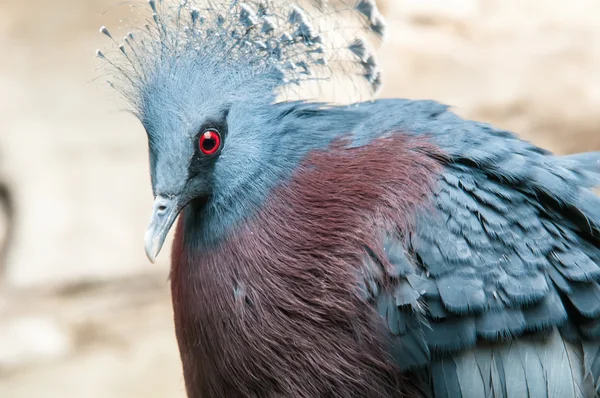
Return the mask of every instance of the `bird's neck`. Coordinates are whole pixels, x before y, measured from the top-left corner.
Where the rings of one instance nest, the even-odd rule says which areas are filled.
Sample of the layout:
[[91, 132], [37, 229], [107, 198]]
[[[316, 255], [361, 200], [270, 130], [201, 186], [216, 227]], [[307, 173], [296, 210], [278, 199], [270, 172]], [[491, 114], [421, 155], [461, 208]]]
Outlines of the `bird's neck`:
[[246, 179], [238, 185], [234, 189], [217, 193], [209, 198], [206, 202], [196, 201], [191, 203], [186, 209], [185, 222], [186, 230], [198, 237], [201, 245], [209, 247], [227, 238], [236, 228], [245, 223], [264, 205], [273, 189], [287, 182], [293, 174], [293, 170], [303, 157], [303, 153], [288, 146], [280, 150], [277, 157], [272, 158], [266, 157], [249, 165], [252, 169], [251, 177]]
[[243, 178], [232, 176], [235, 181], [221, 181], [224, 185], [215, 192], [206, 203], [193, 203], [187, 213], [186, 230], [194, 233], [204, 245], [211, 246], [228, 237], [236, 227], [248, 221], [265, 203], [272, 191], [278, 187], [286, 184], [298, 170], [307, 156], [315, 151], [325, 150], [334, 142], [348, 135], [357, 122], [350, 117], [343, 122], [333, 123], [339, 120], [339, 110], [335, 119], [329, 120], [329, 113], [318, 114], [308, 122], [298, 118], [282, 123], [283, 127], [266, 141], [271, 145], [261, 155], [244, 164]]

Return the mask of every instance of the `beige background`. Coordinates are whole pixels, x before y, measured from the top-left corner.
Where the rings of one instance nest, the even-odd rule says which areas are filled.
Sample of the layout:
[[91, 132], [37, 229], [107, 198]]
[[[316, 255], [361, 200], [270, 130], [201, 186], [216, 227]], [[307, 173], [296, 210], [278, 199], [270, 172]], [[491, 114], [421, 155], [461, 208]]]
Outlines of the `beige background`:
[[[11, 186], [17, 205], [16, 233], [0, 286], [0, 397], [21, 398], [52, 397], [72, 398], [183, 397], [179, 361], [173, 336], [167, 284], [167, 250], [156, 265], [149, 264], [144, 256], [142, 242], [151, 203], [144, 132], [133, 118], [119, 111], [114, 93], [106, 89], [95, 68], [94, 50], [106, 43], [98, 32], [99, 25], [116, 26], [128, 7], [100, 15], [116, 2], [112, 0], [0, 0], [0, 176]], [[464, 116], [495, 123], [559, 153], [600, 149], [600, 2], [593, 0], [391, 0], [382, 5], [389, 24], [389, 37], [381, 50], [385, 81], [382, 97], [432, 98], [452, 105]]]

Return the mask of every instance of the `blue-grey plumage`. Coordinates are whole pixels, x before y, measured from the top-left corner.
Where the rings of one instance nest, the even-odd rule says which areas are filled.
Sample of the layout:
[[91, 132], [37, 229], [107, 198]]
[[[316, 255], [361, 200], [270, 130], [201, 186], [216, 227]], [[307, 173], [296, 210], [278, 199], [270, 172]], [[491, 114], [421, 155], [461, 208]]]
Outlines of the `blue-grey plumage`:
[[[407, 369], [429, 366], [434, 396], [463, 397], [490, 396], [523, 397], [592, 397], [597, 395], [598, 369], [588, 365], [597, 362], [600, 334], [596, 326], [600, 312], [599, 280], [600, 276], [600, 200], [588, 188], [598, 185], [600, 152], [558, 157], [520, 140], [512, 134], [481, 123], [466, 122], [435, 103], [391, 100], [373, 103], [371, 117], [391, 113], [405, 120], [379, 118], [414, 134], [435, 133], [436, 141], [451, 157], [432, 201], [437, 211], [429, 209], [419, 216], [416, 232], [405, 247], [405, 255], [419, 264], [405, 275], [413, 291], [396, 290], [393, 294], [399, 307], [416, 308], [411, 314], [418, 321], [394, 317], [406, 326], [393, 326], [406, 332], [399, 333], [397, 359]], [[529, 342], [529, 335], [551, 333], [545, 340]], [[415, 339], [425, 344], [415, 359]], [[590, 364], [583, 366], [585, 356]]]
[[[327, 13], [328, 1], [313, 1], [318, 9], [311, 12], [296, 5], [259, 1], [227, 0], [200, 7], [195, 0], [174, 4], [161, 0], [150, 0], [147, 27], [126, 35], [115, 58], [100, 50], [97, 55], [110, 65], [117, 80], [112, 83], [126, 98], [148, 133], [152, 185], [156, 201], [146, 239], [147, 254], [153, 261], [178, 213], [191, 201], [203, 201], [203, 209], [193, 226], [197, 244], [209, 248], [228, 239], [230, 232], [262, 207], [273, 190], [287, 182], [311, 152], [328, 149], [337, 138], [350, 137], [349, 148], [367, 147], [378, 138], [402, 135], [430, 140], [444, 155], [435, 161], [443, 166], [425, 207], [415, 215], [414, 230], [404, 236], [387, 230], [381, 243], [387, 259], [368, 249], [362, 267], [372, 271], [357, 280], [363, 298], [374, 306], [391, 337], [389, 352], [401, 372], [410, 372], [413, 381], [433, 397], [589, 397], [597, 395], [600, 361], [600, 200], [590, 189], [600, 184], [600, 152], [557, 157], [507, 132], [482, 123], [462, 119], [438, 102], [391, 99], [341, 106], [301, 101], [281, 101], [279, 96], [298, 82], [326, 79], [336, 72], [354, 75], [375, 92], [381, 84], [379, 67], [365, 39], [353, 35], [341, 44], [330, 41], [319, 25], [320, 18], [344, 9], [354, 10], [360, 23], [352, 30], [383, 35], [384, 24], [373, 0], [341, 1], [342, 7]], [[219, 133], [214, 156], [204, 156], [198, 143], [206, 133]], [[104, 26], [100, 32], [114, 39]], [[384, 261], [392, 268], [381, 268]]]

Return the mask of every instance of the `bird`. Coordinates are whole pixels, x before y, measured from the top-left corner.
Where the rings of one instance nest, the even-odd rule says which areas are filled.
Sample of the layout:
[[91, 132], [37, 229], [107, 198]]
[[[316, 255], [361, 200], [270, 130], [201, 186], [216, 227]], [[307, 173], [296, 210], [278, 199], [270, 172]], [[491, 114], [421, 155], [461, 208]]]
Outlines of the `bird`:
[[[173, 320], [188, 398], [436, 397], [461, 398], [501, 397], [558, 398], [598, 396], [600, 371], [600, 198], [592, 191], [600, 182], [600, 151], [558, 156], [493, 125], [460, 117], [449, 106], [433, 100], [376, 99], [382, 80], [374, 46], [385, 37], [386, 23], [373, 0], [315, 0], [311, 2], [150, 0], [133, 22], [140, 24], [120, 41], [105, 27], [100, 28], [114, 49], [96, 51], [111, 80], [107, 82], [120, 93], [147, 133], [153, 206], [143, 245], [150, 262], [156, 259], [170, 230], [174, 230], [170, 274]], [[336, 76], [349, 77], [353, 88], [369, 97], [346, 105], [301, 97], [303, 84], [332, 85]]]

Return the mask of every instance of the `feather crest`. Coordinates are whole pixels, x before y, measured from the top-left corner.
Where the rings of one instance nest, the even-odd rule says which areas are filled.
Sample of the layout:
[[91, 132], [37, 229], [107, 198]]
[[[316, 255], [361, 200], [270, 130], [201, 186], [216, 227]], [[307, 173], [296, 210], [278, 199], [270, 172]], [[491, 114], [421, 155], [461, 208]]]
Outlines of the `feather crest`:
[[[384, 37], [384, 22], [374, 2], [362, 0], [339, 0], [334, 4], [324, 0], [312, 0], [303, 6], [282, 1], [256, 0], [224, 0], [216, 1], [186, 0], [176, 3], [172, 0], [149, 0], [142, 17], [145, 21], [144, 28], [127, 35], [122, 43], [118, 43], [104, 26], [99, 30], [120, 49], [112, 54], [108, 51], [99, 51], [99, 58], [109, 66], [115, 79], [112, 83], [135, 107], [139, 108], [149, 87], [156, 79], [157, 74], [172, 74], [178, 63], [184, 63], [188, 73], [215, 73], [216, 69], [229, 72], [228, 79], [223, 78], [219, 81], [234, 87], [256, 78], [278, 94], [289, 88], [307, 81], [323, 82], [339, 75], [349, 77], [355, 82], [363, 82], [373, 95], [381, 85], [381, 75], [373, 54], [367, 50], [364, 36]], [[341, 13], [354, 15], [348, 23], [355, 26], [339, 26]], [[300, 68], [289, 68], [295, 64]]]

